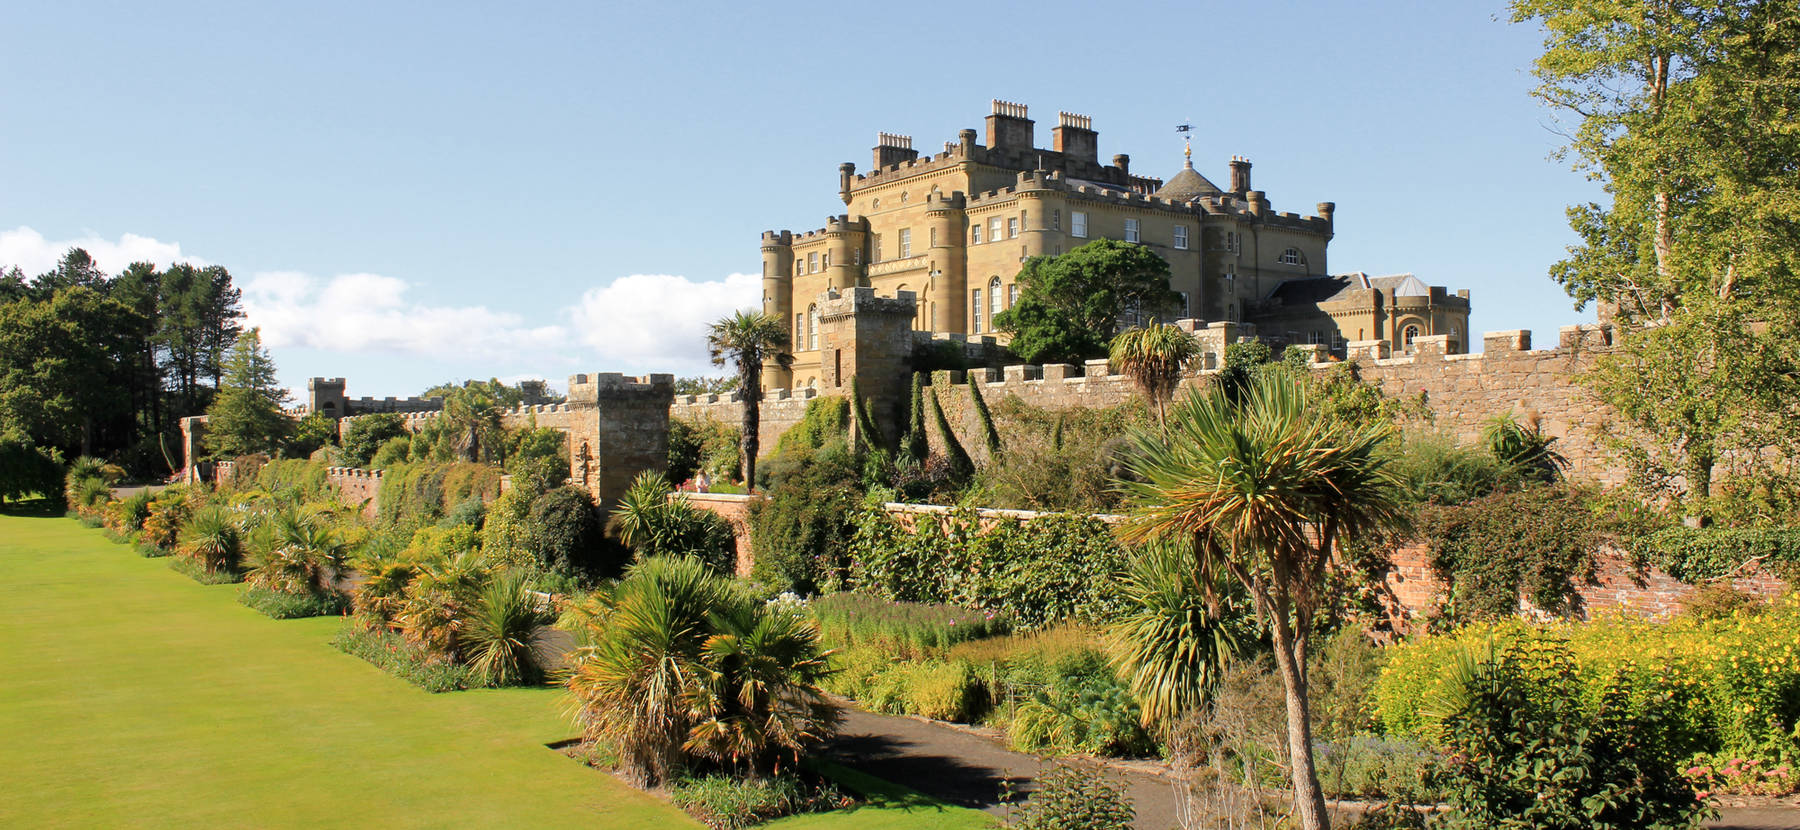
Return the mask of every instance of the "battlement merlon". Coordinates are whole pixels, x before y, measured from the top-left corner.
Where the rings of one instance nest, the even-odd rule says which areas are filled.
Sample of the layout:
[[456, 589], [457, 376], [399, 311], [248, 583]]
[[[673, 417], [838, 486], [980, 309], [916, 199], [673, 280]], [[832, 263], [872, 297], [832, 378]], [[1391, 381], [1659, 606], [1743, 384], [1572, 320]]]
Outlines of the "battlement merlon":
[[819, 308], [821, 320], [832, 319], [844, 316], [871, 313], [900, 314], [911, 318], [916, 312], [917, 293], [909, 290], [897, 291], [894, 297], [883, 297], [876, 294], [875, 289], [868, 287], [852, 287], [843, 289], [831, 289], [819, 296]]
[[674, 376], [670, 374], [654, 374], [630, 377], [615, 372], [590, 374], [585, 373], [570, 375], [568, 400], [571, 405], [597, 405], [600, 401], [635, 396], [657, 396], [673, 399]]

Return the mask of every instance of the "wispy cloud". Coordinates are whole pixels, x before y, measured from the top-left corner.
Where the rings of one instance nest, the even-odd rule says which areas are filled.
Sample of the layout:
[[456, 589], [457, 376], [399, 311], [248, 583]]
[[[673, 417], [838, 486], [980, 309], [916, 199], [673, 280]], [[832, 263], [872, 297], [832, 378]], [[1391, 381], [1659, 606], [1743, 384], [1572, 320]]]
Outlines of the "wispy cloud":
[[109, 240], [91, 232], [81, 237], [62, 240], [49, 240], [41, 233], [27, 226], [0, 231], [0, 269], [20, 268], [29, 278], [49, 271], [72, 248], [80, 247], [86, 250], [107, 273], [117, 273], [136, 261], [151, 262], [163, 268], [178, 262], [196, 265], [207, 265], [206, 260], [182, 253], [179, 243], [160, 241], [154, 238], [127, 233], [114, 240]]
[[660, 274], [636, 274], [619, 278], [605, 286], [587, 290], [570, 312], [573, 328], [582, 343], [592, 349], [590, 358], [598, 369], [638, 372], [657, 371], [688, 375], [720, 372], [710, 365], [704, 341], [710, 323], [734, 311], [761, 306], [761, 276], [750, 274], [732, 274], [715, 281], [696, 281], [683, 276]]
[[411, 300], [407, 295], [412, 286], [401, 279], [370, 273], [345, 274], [322, 280], [296, 271], [258, 272], [242, 285], [247, 324], [261, 327], [263, 340], [270, 348], [297, 347], [348, 353], [384, 352], [430, 356], [482, 358], [485, 367], [505, 359], [548, 354], [567, 341], [567, 331], [560, 325], [530, 325], [518, 314], [493, 310], [481, 305], [432, 305]]

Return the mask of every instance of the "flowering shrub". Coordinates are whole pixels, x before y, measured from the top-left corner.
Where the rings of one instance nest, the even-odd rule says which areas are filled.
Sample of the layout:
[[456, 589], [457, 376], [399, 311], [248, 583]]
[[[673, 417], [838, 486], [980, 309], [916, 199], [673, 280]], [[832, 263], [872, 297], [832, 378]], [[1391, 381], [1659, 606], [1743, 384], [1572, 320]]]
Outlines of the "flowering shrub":
[[1781, 795], [1795, 792], [1800, 787], [1792, 766], [1786, 763], [1770, 764], [1759, 759], [1703, 754], [1695, 757], [1693, 765], [1683, 770], [1683, 774], [1693, 785], [1701, 798], [1705, 798], [1720, 794], [1747, 795]]
[[[1693, 752], [1724, 753], [1724, 757], [1755, 758], [1792, 764], [1800, 755], [1800, 594], [1791, 594], [1758, 611], [1708, 621], [1685, 615], [1663, 623], [1611, 614], [1586, 623], [1532, 624], [1517, 620], [1467, 626], [1452, 634], [1422, 638], [1394, 647], [1374, 691], [1376, 715], [1388, 732], [1439, 739], [1429, 715], [1433, 703], [1455, 696], [1457, 677], [1452, 668], [1468, 651], [1492, 640], [1495, 648], [1515, 650], [1527, 664], [1521, 670], [1543, 679], [1551, 667], [1529, 665], [1532, 657], [1566, 650], [1582, 711], [1594, 712], [1609, 684], [1619, 683], [1633, 702], [1664, 695], [1670, 699], [1670, 717], [1680, 726], [1677, 738]], [[1530, 695], [1551, 694], [1551, 685], [1537, 682]]]

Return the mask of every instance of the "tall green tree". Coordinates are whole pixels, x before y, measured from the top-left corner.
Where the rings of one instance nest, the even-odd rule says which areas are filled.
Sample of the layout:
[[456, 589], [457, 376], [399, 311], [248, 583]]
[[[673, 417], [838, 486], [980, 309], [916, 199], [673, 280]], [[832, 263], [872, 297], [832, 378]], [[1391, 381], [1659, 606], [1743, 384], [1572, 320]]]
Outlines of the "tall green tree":
[[470, 384], [449, 390], [445, 398], [442, 418], [445, 426], [449, 429], [452, 445], [464, 461], [475, 462], [489, 456], [499, 456], [503, 451], [500, 407], [484, 385]]
[[1328, 564], [1337, 545], [1405, 524], [1398, 483], [1386, 468], [1388, 455], [1380, 450], [1393, 434], [1392, 424], [1322, 417], [1305, 381], [1282, 372], [1257, 375], [1235, 401], [1223, 386], [1189, 394], [1174, 409], [1165, 430], [1134, 432], [1128, 465], [1132, 480], [1123, 483], [1135, 519], [1125, 527], [1127, 538], [1188, 546], [1195, 552], [1197, 586], [1209, 586], [1222, 573], [1243, 586], [1268, 630], [1286, 699], [1289, 765], [1299, 826], [1312, 830], [1329, 826], [1314, 763], [1307, 669], [1308, 639], [1324, 597]]
[[1103, 238], [1059, 256], [1028, 259], [1016, 278], [1021, 290], [1017, 303], [994, 317], [994, 328], [1014, 335], [1009, 348], [1027, 362], [1079, 362], [1107, 355], [1108, 345], [1128, 313], [1154, 317], [1179, 304], [1180, 296], [1169, 287], [1169, 264], [1148, 247]]
[[224, 375], [219, 394], [208, 412], [206, 442], [212, 457], [225, 458], [252, 453], [271, 453], [281, 447], [292, 425], [290, 419], [281, 411], [288, 394], [278, 385], [275, 364], [261, 344], [259, 329], [253, 328], [239, 337], [224, 362]]
[[221, 266], [196, 267], [178, 262], [165, 271], [160, 280], [160, 316], [157, 339], [165, 361], [164, 371], [174, 383], [178, 413], [185, 415], [203, 410], [220, 384], [225, 370], [224, 357], [241, 335], [241, 291], [233, 286], [230, 273]]
[[121, 431], [129, 432], [130, 400], [127, 390], [133, 333], [140, 329], [143, 319], [131, 309], [80, 283], [56, 291], [46, 300], [20, 299], [0, 306], [0, 423], [22, 429], [34, 442], [68, 451], [68, 455], [92, 455], [97, 444], [104, 442], [118, 445]]
[[760, 404], [762, 395], [761, 373], [765, 364], [788, 368], [795, 358], [788, 350], [790, 345], [786, 322], [756, 311], [740, 311], [712, 323], [707, 338], [712, 363], [717, 366], [730, 366], [735, 369], [738, 395], [741, 405], [740, 436], [740, 472], [747, 487], [754, 486], [756, 459], [759, 449]]
[[1512, 19], [1539, 25], [1545, 33], [1544, 51], [1536, 63], [1539, 97], [1569, 119], [1567, 155], [1604, 186], [1611, 203], [1570, 207], [1570, 223], [1582, 240], [1551, 272], [1580, 305], [1597, 300], [1621, 322], [1616, 349], [1600, 358], [1589, 384], [1641, 433], [1623, 440], [1645, 479], [1659, 479], [1697, 499], [1709, 497], [1716, 463], [1769, 447], [1793, 450], [1800, 311], [1800, 132], [1791, 127], [1800, 117], [1800, 7], [1770, 0], [1513, 0]]

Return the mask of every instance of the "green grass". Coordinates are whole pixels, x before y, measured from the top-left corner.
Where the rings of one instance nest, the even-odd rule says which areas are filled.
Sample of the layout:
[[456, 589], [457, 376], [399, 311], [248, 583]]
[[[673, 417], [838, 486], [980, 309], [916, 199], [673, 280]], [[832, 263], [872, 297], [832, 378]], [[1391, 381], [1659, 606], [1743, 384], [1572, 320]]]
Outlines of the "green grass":
[[[466, 827], [697, 828], [677, 809], [544, 746], [573, 735], [557, 689], [497, 689], [430, 695], [329, 644], [346, 621], [333, 617], [273, 621], [237, 603], [237, 585], [202, 585], [75, 522], [10, 504], [0, 509], [0, 750], [0, 827]], [[794, 830], [960, 830], [988, 826], [986, 814], [950, 806], [840, 767], [823, 765], [824, 772], [871, 802], [857, 809], [785, 819], [765, 826]]]
[[431, 696], [328, 644], [342, 619], [271, 620], [235, 602], [238, 586], [203, 586], [72, 521], [0, 515], [0, 723], [0, 825], [15, 827], [696, 827], [680, 811], [544, 746], [572, 735], [555, 689], [487, 690]]

